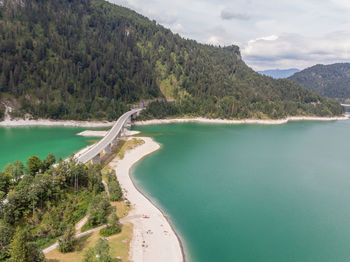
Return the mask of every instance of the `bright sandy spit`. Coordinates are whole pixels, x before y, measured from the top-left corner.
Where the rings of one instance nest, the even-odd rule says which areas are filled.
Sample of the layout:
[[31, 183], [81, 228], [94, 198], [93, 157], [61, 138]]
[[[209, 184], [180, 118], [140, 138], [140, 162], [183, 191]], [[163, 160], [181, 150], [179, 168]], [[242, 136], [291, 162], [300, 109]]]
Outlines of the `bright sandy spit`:
[[147, 155], [161, 148], [157, 143], [150, 138], [146, 137], [140, 137], [145, 143], [127, 152], [122, 160], [115, 158], [109, 165], [116, 170], [117, 176], [121, 186], [123, 188], [125, 197], [131, 202], [133, 208], [127, 217], [121, 220], [122, 223], [131, 222], [134, 230], [130, 248], [130, 259], [135, 262], [179, 262], [184, 261], [184, 256], [180, 241], [166, 218], [159, 209], [148, 200], [135, 186], [130, 177], [130, 170], [133, 165]]

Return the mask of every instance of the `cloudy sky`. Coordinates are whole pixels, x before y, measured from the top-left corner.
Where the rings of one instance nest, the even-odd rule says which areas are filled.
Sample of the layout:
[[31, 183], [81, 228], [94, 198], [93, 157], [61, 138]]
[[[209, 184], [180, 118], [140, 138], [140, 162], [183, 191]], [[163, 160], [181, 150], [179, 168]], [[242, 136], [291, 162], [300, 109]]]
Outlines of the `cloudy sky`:
[[327, 64], [338, 62], [350, 62], [350, 0], [206, 0], [108, 0], [111, 2], [128, 7], [154, 20], [184, 37], [194, 39], [200, 42], [222, 46], [235, 44], [240, 46], [245, 62], [254, 69], [259, 70], [279, 68], [283, 69], [296, 67], [302, 69], [318, 63]]

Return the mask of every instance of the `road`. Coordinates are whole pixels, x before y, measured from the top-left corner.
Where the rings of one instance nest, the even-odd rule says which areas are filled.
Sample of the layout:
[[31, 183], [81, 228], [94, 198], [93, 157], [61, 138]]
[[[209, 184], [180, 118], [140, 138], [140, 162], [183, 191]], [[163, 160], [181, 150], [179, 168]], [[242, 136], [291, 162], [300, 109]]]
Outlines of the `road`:
[[129, 111], [122, 115], [117, 121], [104, 138], [103, 138], [97, 143], [87, 151], [82, 154], [82, 155], [78, 156], [77, 161], [82, 163], [86, 163], [93, 159], [93, 158], [105, 149], [108, 145], [112, 143], [112, 142], [122, 130], [127, 120], [134, 114], [142, 110], [143, 109], [135, 109], [130, 111]]

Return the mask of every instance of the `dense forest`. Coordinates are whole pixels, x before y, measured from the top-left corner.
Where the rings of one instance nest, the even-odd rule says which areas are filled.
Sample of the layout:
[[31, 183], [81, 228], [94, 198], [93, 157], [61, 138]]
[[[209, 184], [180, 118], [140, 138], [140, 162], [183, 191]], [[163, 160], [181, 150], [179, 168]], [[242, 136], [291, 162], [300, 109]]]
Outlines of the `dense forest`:
[[[36, 156], [30, 157], [25, 166], [20, 160], [8, 165], [0, 173], [0, 261], [43, 261], [44, 257], [40, 250], [44, 247], [55, 242], [59, 237], [59, 251], [64, 252], [72, 251], [73, 245], [74, 225], [88, 213], [88, 220], [86, 225], [91, 228], [107, 223], [107, 217], [110, 207], [109, 199], [105, 196], [100, 165], [89, 165], [79, 164], [71, 159], [67, 161], [59, 160], [57, 164], [54, 155], [49, 155], [42, 160]], [[110, 231], [121, 230], [118, 224], [117, 227], [106, 227]], [[121, 190], [118, 184], [115, 188], [119, 192]], [[115, 181], [115, 174], [110, 174]], [[118, 220], [112, 216], [114, 223]], [[119, 199], [122, 194], [118, 193]]]
[[[203, 116], [221, 118], [279, 118], [288, 115], [310, 115], [329, 116], [343, 114], [343, 108], [336, 102], [322, 97], [289, 80], [275, 80], [269, 77], [262, 76], [250, 69], [242, 60], [238, 46], [216, 47], [184, 39], [152, 21], [128, 9], [111, 4], [103, 0], [2, 0], [0, 4], [0, 100], [4, 103], [11, 103], [15, 108], [11, 115], [23, 117], [28, 112], [33, 118], [72, 119], [84, 120], [95, 119], [115, 119], [128, 109], [129, 105], [138, 101], [165, 97], [174, 101], [169, 105], [165, 103], [157, 103], [142, 116], [147, 117], [157, 117], [165, 112], [154, 112], [155, 107], [168, 109], [166, 116], [175, 115]], [[0, 116], [5, 113], [1, 107]]]
[[324, 65], [317, 65], [313, 66], [291, 76], [290, 79], [295, 81], [299, 83], [306, 88], [311, 90], [323, 96], [336, 99], [343, 102], [350, 102], [350, 63], [336, 63], [338, 64]]

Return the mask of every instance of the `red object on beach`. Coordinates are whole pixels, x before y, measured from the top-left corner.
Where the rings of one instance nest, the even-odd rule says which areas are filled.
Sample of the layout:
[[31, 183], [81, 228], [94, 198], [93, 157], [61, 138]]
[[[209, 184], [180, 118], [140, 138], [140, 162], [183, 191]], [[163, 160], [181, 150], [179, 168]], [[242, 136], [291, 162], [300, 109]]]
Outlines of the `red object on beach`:
[[144, 216], [143, 218], [147, 219], [151, 218], [149, 216]]

